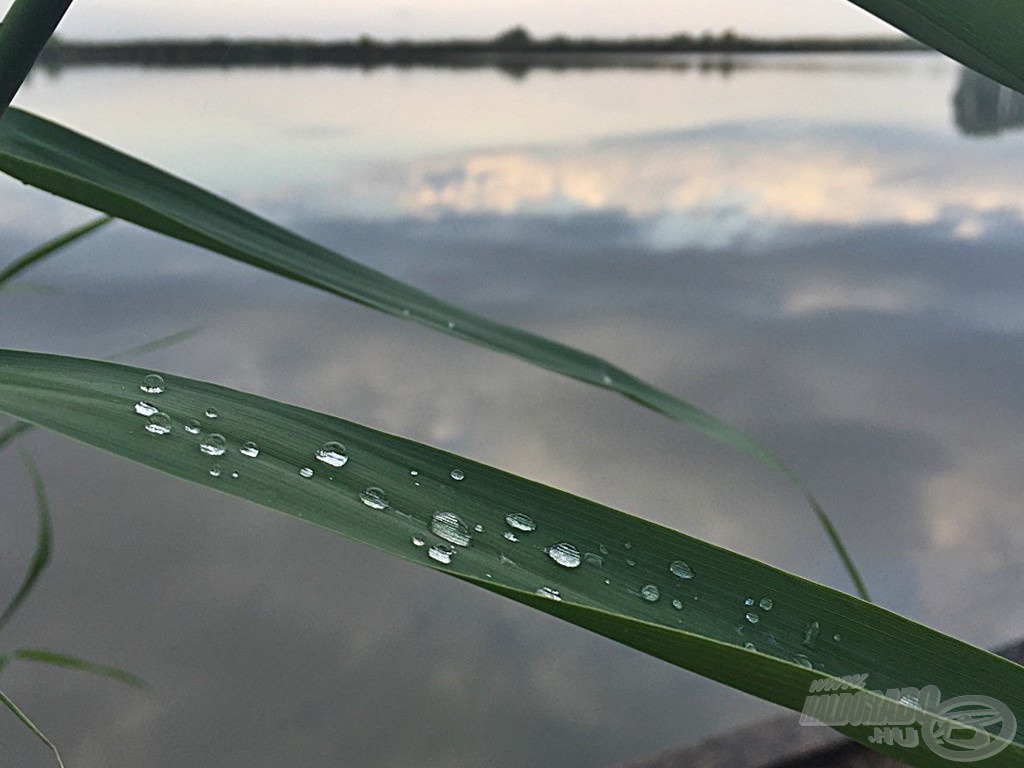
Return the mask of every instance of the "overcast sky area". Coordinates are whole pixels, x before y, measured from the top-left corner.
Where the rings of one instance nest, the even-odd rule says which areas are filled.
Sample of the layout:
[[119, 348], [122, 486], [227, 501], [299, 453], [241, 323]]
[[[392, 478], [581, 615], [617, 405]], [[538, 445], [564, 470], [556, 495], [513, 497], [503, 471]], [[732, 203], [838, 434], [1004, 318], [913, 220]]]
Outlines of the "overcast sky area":
[[[519, 23], [538, 37], [560, 34], [614, 37], [733, 29], [742, 34], [770, 37], [813, 35], [842, 36], [893, 34], [893, 29], [846, 0], [649, 0], [629, 4], [613, 0], [488, 0], [353, 0], [344, 4], [319, 0], [217, 0], [79, 0], [72, 5], [58, 32], [69, 39], [113, 39], [158, 37], [261, 36], [325, 39], [349, 38], [367, 34], [384, 39], [402, 38], [488, 37]], [[0, 0], [4, 14], [13, 0]]]

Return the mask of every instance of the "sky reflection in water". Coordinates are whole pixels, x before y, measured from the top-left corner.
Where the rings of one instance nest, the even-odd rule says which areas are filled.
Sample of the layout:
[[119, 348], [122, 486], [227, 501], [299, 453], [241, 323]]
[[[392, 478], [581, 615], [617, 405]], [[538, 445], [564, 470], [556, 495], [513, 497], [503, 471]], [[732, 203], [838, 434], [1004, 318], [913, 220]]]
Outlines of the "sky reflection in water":
[[[595, 352], [755, 433], [791, 464], [831, 511], [881, 605], [987, 646], [1019, 636], [1024, 612], [1006, 597], [1024, 568], [1017, 504], [1021, 494], [1024, 271], [1021, 267], [1023, 132], [962, 136], [953, 117], [959, 70], [936, 56], [764, 59], [731, 75], [649, 72], [532, 73], [520, 82], [496, 73], [289, 71], [196, 72], [76, 71], [34, 80], [18, 102], [201, 182], [357, 259], [470, 308]], [[368, 766], [605, 765], [721, 732], [773, 708], [461, 584], [231, 499], [215, 496], [49, 435], [27, 440], [47, 479], [57, 526], [57, 555], [43, 586], [8, 632], [3, 644], [53, 647], [128, 667], [153, 683], [145, 694], [35, 668], [12, 668], [4, 687], [49, 729], [78, 768], [123, 764], [275, 767], [293, 761]], [[446, 448], [675, 527], [845, 589], [843, 573], [801, 500], [771, 471], [622, 400], [198, 251], [119, 225], [33, 272], [0, 300], [0, 326], [7, 346], [98, 356], [197, 324], [205, 330], [187, 343], [136, 361], [326, 411]], [[89, 214], [9, 181], [0, 182], [1, 260]], [[29, 484], [10, 455], [0, 466], [5, 498], [0, 583], [15, 584], [32, 532]], [[12, 765], [49, 766], [46, 752], [10, 720], [0, 720], [0, 743]]]

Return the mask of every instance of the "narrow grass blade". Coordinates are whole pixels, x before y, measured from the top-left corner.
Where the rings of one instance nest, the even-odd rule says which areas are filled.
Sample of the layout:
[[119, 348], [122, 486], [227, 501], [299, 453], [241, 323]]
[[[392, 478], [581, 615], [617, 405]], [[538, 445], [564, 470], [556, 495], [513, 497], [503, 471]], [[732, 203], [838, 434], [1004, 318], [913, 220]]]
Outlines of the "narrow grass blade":
[[[983, 694], [997, 699], [1018, 716], [1024, 716], [1024, 668], [850, 596], [666, 528], [446, 452], [322, 414], [199, 381], [164, 374], [160, 393], [150, 394], [149, 371], [114, 364], [24, 352], [0, 351], [0, 410], [199, 485], [263, 505], [477, 585], [755, 695], [800, 712], [812, 681], [868, 673], [867, 690], [857, 692], [870, 707], [898, 707], [901, 692], [934, 684], [945, 698]], [[874, 728], [846, 724], [837, 729], [876, 749], [918, 766], [947, 765], [922, 742], [915, 748], [869, 743]], [[987, 766], [1020, 765], [1024, 758], [1024, 738], [978, 734], [1001, 750], [985, 762]], [[952, 714], [936, 713], [937, 727], [953, 727]], [[195, 418], [201, 423], [198, 435], [182, 427]], [[203, 415], [212, 407], [220, 413], [214, 420]], [[911, 715], [925, 717], [911, 704]]]
[[86, 224], [71, 230], [49, 241], [25, 254], [0, 271], [0, 289], [20, 274], [43, 259], [55, 254], [65, 247], [114, 220], [108, 216], [102, 216]]
[[824, 527], [860, 595], [867, 599], [866, 588], [839, 536], [819, 504], [786, 464], [754, 439], [707, 412], [652, 386], [595, 356], [463, 310], [311, 242], [183, 180], [44, 119], [12, 108], [0, 121], [0, 169], [25, 182], [131, 222], [341, 296], [402, 319], [412, 320], [438, 331], [513, 356], [568, 377], [617, 392], [645, 406], [741, 450], [782, 472], [801, 492]]
[[1024, 93], [1024, 4], [1018, 0], [984, 0], [973, 2], [961, 0], [850, 0], [857, 5], [930, 46], [999, 82]]
[[0, 630], [7, 623], [31, 592], [49, 561], [52, 547], [52, 524], [43, 481], [34, 464], [26, 453], [22, 455], [31, 479], [36, 501], [38, 524], [36, 544], [32, 560], [21, 585], [0, 616]]
[[8, 709], [52, 751], [60, 768], [64, 768], [64, 764], [57, 748], [20, 708], [0, 689], [0, 702]]
[[14, 0], [0, 27], [0, 115], [1, 117], [28, 74], [43, 48], [49, 40], [70, 4], [72, 0]]
[[38, 663], [70, 669], [106, 678], [138, 688], [145, 688], [146, 684], [142, 679], [129, 672], [119, 668], [97, 664], [75, 657], [50, 651], [38, 649], [20, 649], [5, 655], [10, 659]]
[[113, 361], [121, 361], [173, 346], [189, 339], [197, 335], [203, 330], [203, 326], [196, 326], [135, 346], [109, 356], [105, 359]]
[[32, 425], [22, 422], [17, 422], [0, 431], [0, 451], [16, 438], [32, 429]]

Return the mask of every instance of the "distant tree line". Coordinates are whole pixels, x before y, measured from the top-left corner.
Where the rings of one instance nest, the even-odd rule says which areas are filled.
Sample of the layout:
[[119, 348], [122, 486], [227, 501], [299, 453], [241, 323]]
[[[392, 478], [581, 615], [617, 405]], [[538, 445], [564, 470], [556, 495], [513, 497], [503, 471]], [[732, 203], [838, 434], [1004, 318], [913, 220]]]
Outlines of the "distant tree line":
[[371, 67], [380, 66], [474, 66], [528, 61], [540, 63], [545, 60], [569, 62], [607, 55], [702, 53], [810, 52], [872, 52], [921, 50], [923, 46], [908, 38], [802, 38], [771, 40], [743, 37], [730, 30], [717, 35], [707, 32], [696, 36], [684, 33], [666, 37], [634, 37], [622, 39], [571, 38], [563, 35], [537, 40], [523, 27], [515, 27], [487, 40], [456, 39], [432, 41], [380, 41], [364, 35], [356, 40], [331, 41], [246, 39], [170, 40], [145, 40], [122, 42], [71, 42], [55, 37], [43, 52], [41, 63], [55, 67], [86, 64], [136, 64], [158, 66], [291, 66], [326, 65]]

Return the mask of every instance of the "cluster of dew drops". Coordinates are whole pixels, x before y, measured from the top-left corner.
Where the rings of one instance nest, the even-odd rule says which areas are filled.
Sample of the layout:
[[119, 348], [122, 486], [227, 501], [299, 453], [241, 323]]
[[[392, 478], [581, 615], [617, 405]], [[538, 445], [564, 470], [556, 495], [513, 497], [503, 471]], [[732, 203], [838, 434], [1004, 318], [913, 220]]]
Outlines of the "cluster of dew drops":
[[[430, 531], [445, 542], [432, 545], [426, 551], [429, 558], [446, 565], [452, 562], [459, 550], [471, 546], [474, 533], [483, 533], [483, 525], [476, 525], [471, 529], [458, 514], [448, 511], [436, 511], [430, 521]], [[545, 552], [554, 563], [566, 569], [575, 569], [584, 563], [600, 567], [608, 553], [607, 547], [600, 546], [600, 554], [588, 552], [582, 553], [571, 543], [563, 541], [545, 548]], [[167, 414], [146, 400], [140, 400], [134, 407], [134, 413], [147, 418], [146, 431], [155, 435], [166, 435], [172, 432], [172, 420]], [[531, 516], [517, 512], [504, 516], [508, 528], [502, 533], [504, 540], [517, 544], [521, 537], [538, 529]], [[341, 468], [349, 459], [345, 445], [336, 441], [326, 441], [314, 454], [316, 460], [330, 467]], [[222, 434], [209, 432], [200, 438], [199, 450], [212, 458], [226, 454], [227, 444]], [[375, 510], [387, 510], [390, 504], [382, 488], [367, 487], [359, 496], [364, 505]], [[139, 390], [153, 396], [162, 394], [166, 388], [164, 379], [157, 373], [145, 375]], [[667, 571], [678, 580], [692, 581], [696, 575], [692, 567], [683, 560], [674, 560], [668, 566]], [[646, 602], [655, 603], [661, 600], [661, 589], [652, 582], [640, 587], [639, 597]], [[814, 646], [820, 633], [820, 622], [812, 621], [805, 628], [802, 639], [804, 646]], [[762, 616], [755, 610], [754, 598], [745, 598], [744, 603], [744, 618], [749, 625], [756, 625]], [[248, 458], [257, 458], [261, 451], [255, 441], [246, 441], [239, 447], [239, 453]], [[548, 586], [541, 586], [535, 591], [538, 595], [557, 601], [563, 600], [560, 592]], [[191, 419], [184, 426], [184, 431], [191, 435], [201, 435], [202, 425], [198, 419]], [[755, 604], [764, 613], [775, 607], [772, 598], [764, 596]], [[794, 654], [793, 660], [805, 667], [813, 667], [811, 661], [804, 654]], [[466, 478], [463, 470], [456, 468], [449, 472], [452, 481], [462, 481]], [[304, 465], [297, 472], [303, 478], [313, 478], [314, 468]], [[428, 544], [421, 536], [412, 536], [411, 543], [418, 548], [424, 548]], [[211, 407], [205, 410], [204, 415], [211, 422], [219, 417], [217, 410]], [[674, 597], [671, 601], [672, 609], [683, 611], [683, 601]], [[216, 463], [209, 470], [210, 476], [219, 477], [223, 471]], [[758, 650], [752, 642], [745, 642], [745, 649], [753, 651]], [[627, 565], [636, 566], [635, 560], [626, 558]], [[502, 554], [502, 562], [515, 563]], [[832, 640], [838, 643], [841, 635], [834, 634]], [[411, 470], [409, 475], [418, 476], [418, 470]], [[237, 470], [231, 477], [239, 478]]]

